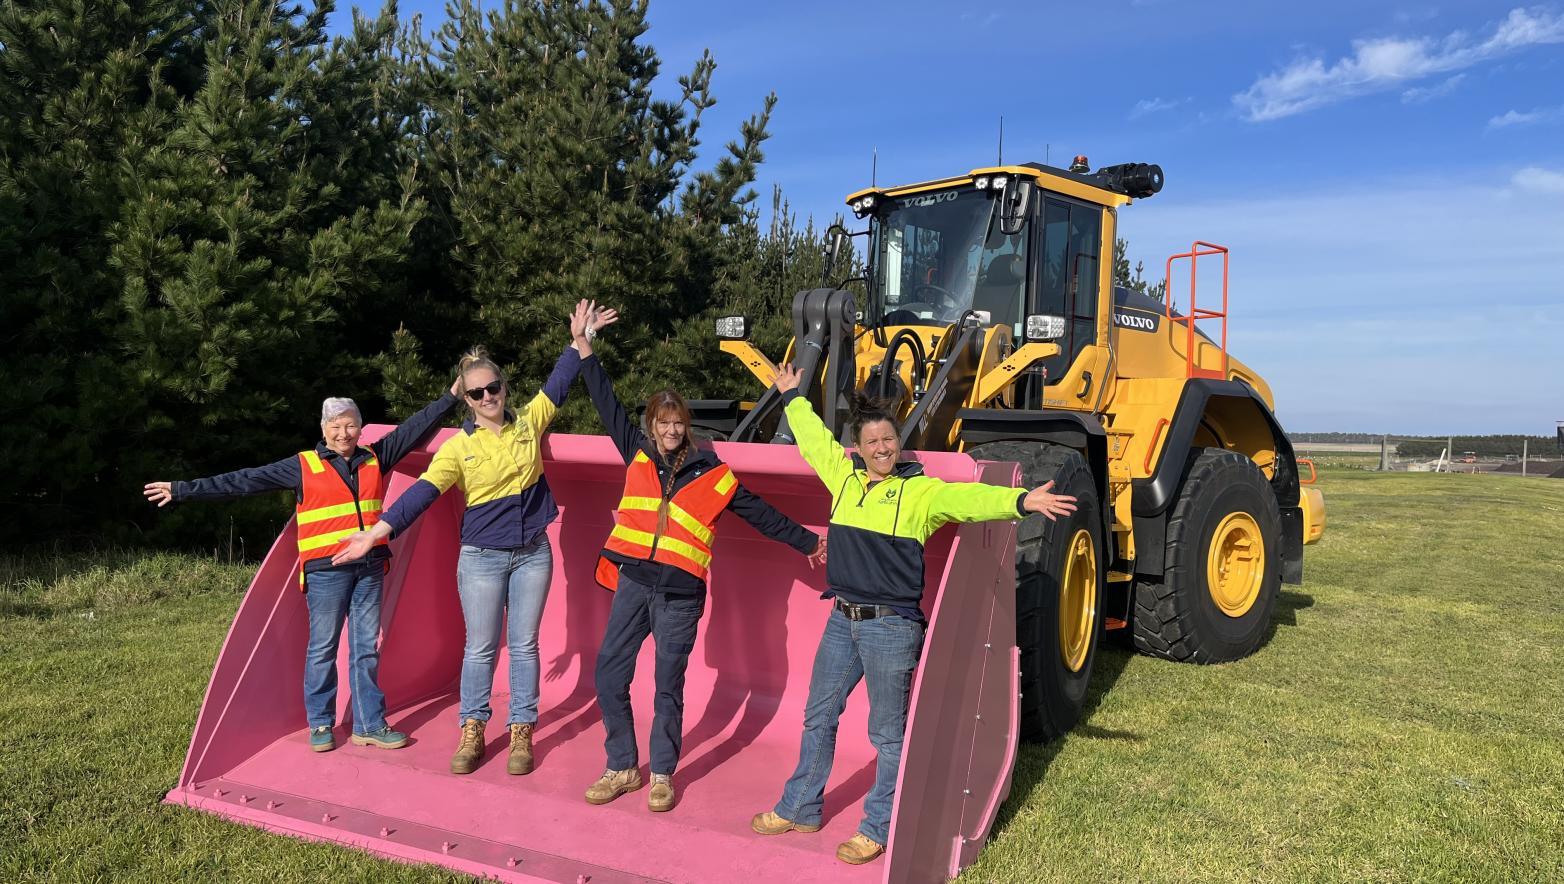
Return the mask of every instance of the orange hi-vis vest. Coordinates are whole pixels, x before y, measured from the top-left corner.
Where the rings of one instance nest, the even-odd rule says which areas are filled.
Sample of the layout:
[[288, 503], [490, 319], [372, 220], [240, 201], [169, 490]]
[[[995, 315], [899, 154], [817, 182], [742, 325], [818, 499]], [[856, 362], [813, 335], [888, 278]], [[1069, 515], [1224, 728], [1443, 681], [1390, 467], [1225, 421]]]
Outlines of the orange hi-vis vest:
[[[639, 452], [627, 469], [624, 493], [615, 515], [616, 523], [604, 550], [637, 559], [647, 559], [676, 567], [702, 580], [706, 580], [712, 555], [713, 525], [737, 492], [737, 481], [728, 465], [718, 465], [679, 489], [667, 502], [667, 520], [665, 533], [658, 534], [659, 509], [663, 504], [663, 493], [656, 465], [644, 452]], [[606, 557], [600, 557], [596, 573], [598, 582], [612, 591], [618, 584], [617, 565]]]
[[[314, 559], [332, 557], [338, 550], [342, 541], [353, 534], [373, 527], [379, 520], [383, 502], [383, 477], [377, 458], [372, 454], [357, 469], [359, 492], [357, 497], [337, 470], [325, 464], [314, 450], [299, 452], [302, 480], [302, 490], [296, 512], [302, 590], [305, 563]], [[376, 545], [386, 545], [383, 538]]]

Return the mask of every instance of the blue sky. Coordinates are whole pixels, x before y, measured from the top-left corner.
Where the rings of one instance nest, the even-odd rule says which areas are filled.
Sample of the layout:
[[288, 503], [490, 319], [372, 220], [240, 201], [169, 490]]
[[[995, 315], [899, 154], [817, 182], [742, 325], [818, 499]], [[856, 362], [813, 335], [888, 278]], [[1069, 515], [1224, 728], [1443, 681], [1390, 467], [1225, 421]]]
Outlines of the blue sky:
[[[776, 183], [799, 213], [829, 220], [845, 194], [867, 184], [874, 149], [881, 185], [938, 178], [994, 162], [1000, 116], [1004, 117], [1006, 161], [1066, 161], [1085, 152], [1095, 166], [1130, 161], [1159, 162], [1168, 176], [1164, 192], [1121, 211], [1121, 231], [1150, 272], [1197, 237], [1232, 248], [1231, 350], [1269, 380], [1289, 430], [1412, 433], [1550, 433], [1564, 414], [1564, 15], [1564, 3], [1189, 2], [1174, 0], [1101, 0], [1095, 3], [748, 3], [652, 0], [648, 39], [663, 59], [668, 88], [709, 47], [717, 62], [703, 163], [709, 163], [771, 90], [779, 95], [758, 188], [765, 206]], [[404, 16], [423, 11], [428, 24], [443, 17], [442, 3], [402, 2]]]

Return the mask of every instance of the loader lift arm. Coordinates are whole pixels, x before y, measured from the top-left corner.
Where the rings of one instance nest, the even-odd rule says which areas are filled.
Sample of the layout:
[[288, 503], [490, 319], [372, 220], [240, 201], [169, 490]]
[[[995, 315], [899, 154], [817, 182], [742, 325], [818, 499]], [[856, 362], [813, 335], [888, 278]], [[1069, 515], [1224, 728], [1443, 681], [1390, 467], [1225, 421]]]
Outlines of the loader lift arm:
[[[804, 377], [803, 393], [817, 408], [827, 427], [840, 437], [856, 383], [855, 356], [853, 347], [855, 300], [851, 293], [830, 287], [799, 292], [794, 298], [793, 317], [796, 367]], [[769, 442], [790, 444], [794, 441], [787, 425], [781, 395], [773, 385], [765, 391], [755, 406], [732, 433], [732, 442]]]

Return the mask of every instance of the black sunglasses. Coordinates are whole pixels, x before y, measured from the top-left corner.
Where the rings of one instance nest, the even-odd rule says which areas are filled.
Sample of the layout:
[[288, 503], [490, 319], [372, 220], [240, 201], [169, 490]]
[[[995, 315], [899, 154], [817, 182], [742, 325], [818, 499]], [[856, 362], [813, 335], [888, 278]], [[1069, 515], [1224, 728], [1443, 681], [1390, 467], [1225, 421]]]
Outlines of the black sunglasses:
[[496, 380], [485, 386], [471, 389], [465, 391], [466, 396], [473, 401], [477, 402], [481, 401], [486, 393], [491, 396], [498, 398], [504, 386], [503, 380]]

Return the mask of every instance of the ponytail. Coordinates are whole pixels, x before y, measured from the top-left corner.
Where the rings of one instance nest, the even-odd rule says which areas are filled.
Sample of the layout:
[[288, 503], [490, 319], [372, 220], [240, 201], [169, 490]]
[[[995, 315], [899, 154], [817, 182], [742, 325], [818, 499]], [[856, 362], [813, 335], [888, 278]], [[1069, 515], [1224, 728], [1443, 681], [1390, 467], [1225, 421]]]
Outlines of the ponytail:
[[894, 402], [887, 400], [872, 398], [860, 390], [853, 393], [849, 408], [850, 426], [854, 443], [859, 440], [863, 427], [868, 424], [882, 421], [890, 423], [893, 429], [899, 434], [901, 427], [896, 415], [896, 408]]

